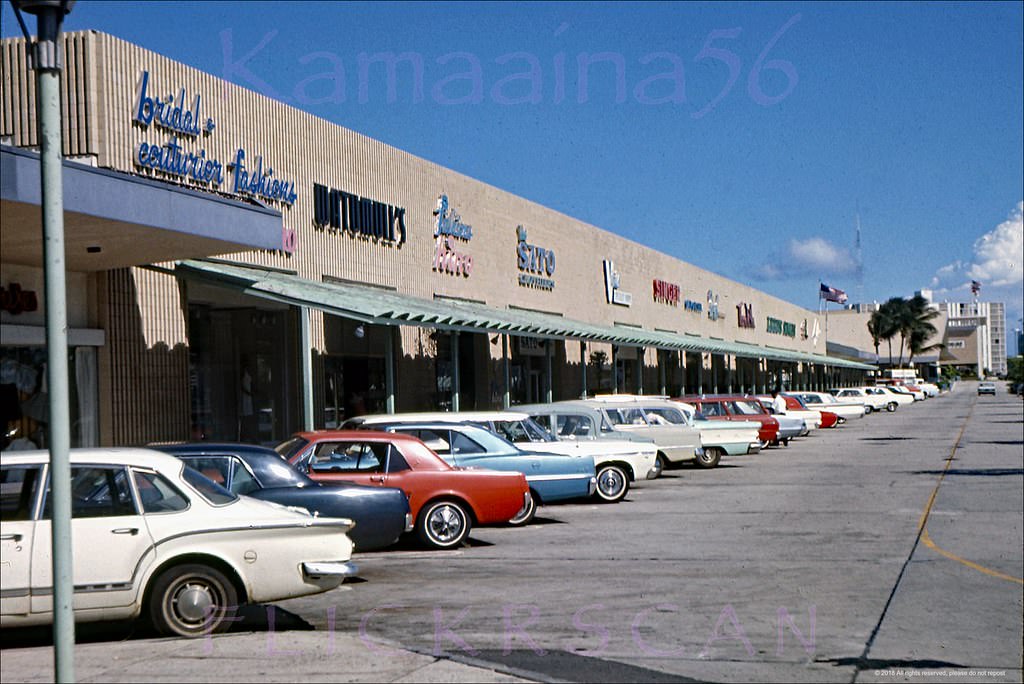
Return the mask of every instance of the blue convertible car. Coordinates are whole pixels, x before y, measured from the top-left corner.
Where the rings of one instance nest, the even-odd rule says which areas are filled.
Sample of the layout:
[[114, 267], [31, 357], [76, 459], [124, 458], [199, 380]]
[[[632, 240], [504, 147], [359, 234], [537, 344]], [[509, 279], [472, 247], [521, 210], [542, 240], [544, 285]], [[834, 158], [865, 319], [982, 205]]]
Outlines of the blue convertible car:
[[322, 485], [292, 467], [272, 449], [255, 445], [200, 443], [161, 445], [149, 447], [174, 455], [219, 484], [236, 493], [288, 506], [299, 506], [325, 517], [349, 518], [357, 524], [347, 533], [358, 552], [386, 547], [396, 542], [403, 533], [413, 528], [408, 500], [401, 489], [352, 484], [338, 485]]
[[418, 438], [451, 465], [459, 467], [471, 467], [522, 472], [526, 477], [530, 488], [531, 500], [519, 515], [508, 522], [514, 525], [526, 525], [534, 516], [537, 505], [588, 497], [594, 494], [596, 487], [595, 464], [591, 456], [573, 456], [523, 451], [512, 443], [482, 427], [473, 425], [416, 421], [405, 422], [399, 413], [386, 418], [360, 422], [360, 418], [354, 418], [349, 423], [350, 428], [381, 430], [407, 434]]

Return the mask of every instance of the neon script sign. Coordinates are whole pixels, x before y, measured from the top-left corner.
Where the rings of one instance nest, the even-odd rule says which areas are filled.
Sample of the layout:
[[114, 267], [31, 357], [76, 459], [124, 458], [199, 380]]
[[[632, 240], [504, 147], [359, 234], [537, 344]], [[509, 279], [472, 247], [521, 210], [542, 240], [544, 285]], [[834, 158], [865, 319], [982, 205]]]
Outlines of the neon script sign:
[[201, 134], [209, 135], [216, 127], [213, 119], [202, 115], [202, 96], [197, 94], [191, 104], [187, 104], [186, 91], [182, 87], [178, 95], [170, 94], [164, 98], [151, 93], [149, 71], [143, 71], [133, 120], [144, 129], [154, 126], [172, 134], [164, 144], [153, 144], [143, 141], [135, 149], [134, 164], [144, 169], [206, 185], [222, 186], [225, 182], [225, 169], [232, 174], [231, 193], [266, 201], [276, 201], [291, 206], [297, 198], [294, 181], [276, 178], [273, 167], [265, 164], [262, 156], [257, 155], [253, 164], [246, 166], [247, 155], [244, 148], [237, 148], [232, 162], [226, 166], [202, 149], [197, 151], [186, 149], [179, 141], [179, 136], [196, 140]]

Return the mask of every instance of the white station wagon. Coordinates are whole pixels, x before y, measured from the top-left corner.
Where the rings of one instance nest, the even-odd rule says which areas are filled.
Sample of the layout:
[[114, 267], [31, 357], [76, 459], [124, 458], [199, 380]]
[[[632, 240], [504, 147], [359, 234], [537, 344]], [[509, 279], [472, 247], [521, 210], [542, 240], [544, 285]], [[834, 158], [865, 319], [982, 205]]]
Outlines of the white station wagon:
[[[72, 449], [71, 455], [73, 578], [75, 619], [82, 622], [134, 618], [145, 613], [161, 634], [197, 636], [229, 629], [235, 608], [242, 603], [273, 601], [326, 591], [339, 586], [356, 568], [349, 562], [353, 545], [345, 533], [354, 524], [346, 518], [315, 518], [306, 511], [235, 495], [169, 455], [144, 449]], [[0, 458], [0, 559], [3, 569], [3, 590], [0, 594], [0, 627], [13, 627], [46, 624], [53, 621], [53, 606], [48, 451], [6, 452]]]

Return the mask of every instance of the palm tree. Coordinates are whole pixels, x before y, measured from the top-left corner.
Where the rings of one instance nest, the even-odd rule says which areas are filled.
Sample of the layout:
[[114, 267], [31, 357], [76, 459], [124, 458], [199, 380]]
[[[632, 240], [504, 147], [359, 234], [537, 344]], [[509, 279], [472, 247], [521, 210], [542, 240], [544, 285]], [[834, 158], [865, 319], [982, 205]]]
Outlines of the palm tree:
[[876, 347], [876, 355], [878, 351], [879, 342], [884, 340], [888, 343], [889, 357], [889, 365], [893, 365], [892, 340], [900, 330], [900, 324], [907, 301], [899, 297], [893, 297], [881, 305], [879, 309], [873, 313], [868, 324], [868, 328]]
[[930, 322], [940, 315], [938, 310], [929, 306], [928, 301], [919, 295], [915, 295], [908, 303], [908, 315], [909, 321], [907, 338], [910, 355], [908, 363], [912, 364], [913, 356], [944, 347], [941, 343], [937, 343], [925, 346], [926, 342], [936, 334], [938, 329]]
[[876, 355], [878, 358], [880, 343], [884, 340], [890, 341], [890, 365], [891, 363], [891, 338], [895, 331], [891, 318], [889, 310], [884, 305], [877, 310], [873, 312], [867, 324], [868, 331], [871, 335]]

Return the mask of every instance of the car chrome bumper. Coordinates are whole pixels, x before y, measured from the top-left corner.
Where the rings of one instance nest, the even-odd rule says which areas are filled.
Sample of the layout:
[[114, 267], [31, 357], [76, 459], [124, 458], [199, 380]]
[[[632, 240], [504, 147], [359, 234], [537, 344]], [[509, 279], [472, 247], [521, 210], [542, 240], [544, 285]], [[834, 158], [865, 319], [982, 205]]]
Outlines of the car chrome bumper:
[[760, 441], [755, 441], [757, 442], [752, 442], [748, 444], [747, 454], [750, 455], [759, 453], [762, 447]]
[[319, 562], [306, 562], [302, 563], [302, 568], [303, 576], [308, 579], [319, 579], [327, 577], [344, 577], [355, 575], [358, 571], [357, 567], [353, 562], [330, 561], [323, 561]]
[[404, 531], [409, 532], [413, 530], [414, 526], [414, 521], [411, 512], [405, 514], [405, 527]]

